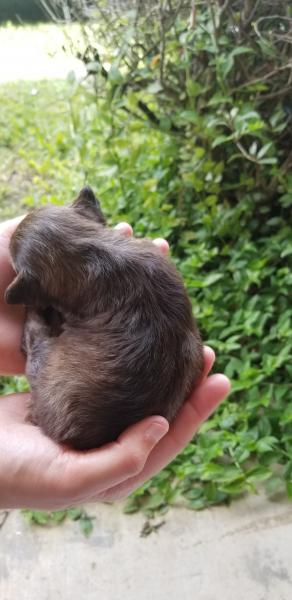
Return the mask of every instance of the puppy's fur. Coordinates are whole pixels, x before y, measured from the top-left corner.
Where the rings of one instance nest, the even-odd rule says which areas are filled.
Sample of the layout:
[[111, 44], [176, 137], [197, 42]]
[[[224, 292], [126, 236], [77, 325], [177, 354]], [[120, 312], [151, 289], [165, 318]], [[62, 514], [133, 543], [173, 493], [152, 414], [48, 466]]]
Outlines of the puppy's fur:
[[118, 233], [107, 228], [99, 204], [90, 188], [84, 188], [71, 206], [41, 208], [30, 213], [20, 224], [12, 237], [10, 248], [13, 263], [17, 276], [6, 291], [6, 302], [13, 304], [25, 304], [28, 308], [22, 348], [27, 355], [27, 372], [32, 394], [31, 420], [40, 426], [46, 434], [58, 442], [63, 442], [79, 449], [91, 449], [113, 440], [128, 426], [149, 415], [158, 414], [172, 420], [202, 372], [203, 362], [201, 340], [192, 315], [191, 305], [178, 272], [168, 259], [149, 241], [124, 238]]

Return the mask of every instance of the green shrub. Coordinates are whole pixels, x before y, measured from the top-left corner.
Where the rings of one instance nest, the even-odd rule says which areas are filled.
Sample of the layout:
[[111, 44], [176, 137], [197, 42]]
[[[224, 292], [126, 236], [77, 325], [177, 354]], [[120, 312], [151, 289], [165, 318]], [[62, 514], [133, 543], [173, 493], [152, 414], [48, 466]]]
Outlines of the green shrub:
[[137, 234], [165, 235], [171, 243], [173, 255], [185, 279], [204, 338], [218, 353], [217, 367], [233, 379], [233, 394], [218, 413], [204, 425], [196, 439], [167, 470], [135, 494], [129, 510], [142, 506], [149, 510], [164, 506], [181, 491], [195, 509], [227, 500], [266, 480], [269, 494], [285, 489], [292, 498], [292, 425], [291, 380], [292, 373], [291, 246], [292, 165], [291, 144], [292, 119], [291, 102], [291, 8], [287, 1], [277, 3], [277, 16], [272, 4], [243, 2], [193, 3], [190, 21], [184, 12], [174, 13], [161, 8], [155, 14], [131, 12], [119, 18], [106, 15], [106, 23], [90, 27], [91, 42], [83, 56], [93, 85], [91, 93], [83, 88], [84, 109], [72, 110], [83, 169], [98, 190], [110, 215], [119, 212], [134, 225]]

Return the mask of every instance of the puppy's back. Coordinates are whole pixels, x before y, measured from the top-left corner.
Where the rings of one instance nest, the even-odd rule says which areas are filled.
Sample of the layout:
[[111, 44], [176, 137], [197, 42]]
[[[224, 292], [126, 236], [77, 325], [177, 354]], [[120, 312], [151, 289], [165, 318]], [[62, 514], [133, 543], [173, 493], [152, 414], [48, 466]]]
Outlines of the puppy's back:
[[48, 208], [36, 211], [22, 222], [14, 236], [11, 248], [14, 263], [19, 273], [6, 294], [11, 302], [29, 304], [37, 309], [49, 306], [61, 313], [64, 323], [57, 336], [51, 334], [42, 346], [42, 356], [34, 354], [28, 362], [33, 404], [32, 419], [52, 438], [81, 449], [93, 448], [115, 439], [128, 426], [148, 415], [159, 414], [171, 420], [190, 392], [201, 373], [203, 364], [201, 340], [192, 313], [192, 309], [181, 278], [174, 266], [151, 242], [127, 239], [101, 225], [99, 215], [96, 223], [89, 219], [86, 213], [98, 210], [86, 196], [81, 202], [77, 199], [74, 207]]

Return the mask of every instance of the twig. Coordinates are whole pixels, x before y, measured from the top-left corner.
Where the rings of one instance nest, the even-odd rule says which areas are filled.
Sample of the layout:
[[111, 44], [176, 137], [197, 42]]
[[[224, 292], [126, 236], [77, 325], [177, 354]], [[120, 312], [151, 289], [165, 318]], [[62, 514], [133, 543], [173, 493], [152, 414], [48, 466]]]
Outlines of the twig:
[[138, 106], [147, 117], [150, 121], [156, 125], [160, 125], [160, 121], [158, 117], [153, 112], [143, 101], [139, 100], [138, 102]]
[[277, 14], [275, 15], [260, 17], [253, 25], [255, 32], [260, 39], [264, 39], [264, 38], [260, 30], [259, 29], [259, 24], [263, 21], [281, 19], [279, 20], [289, 21], [291, 24], [292, 20], [291, 17], [287, 17]]
[[165, 54], [166, 42], [165, 35], [165, 31], [163, 13], [163, 0], [160, 0], [159, 8], [160, 18], [160, 22], [161, 42], [160, 63], [160, 82], [163, 87], [164, 79], [164, 72]]
[[229, 93], [233, 93], [236, 92], [241, 89], [257, 83], [262, 83], [260, 82], [266, 81], [276, 75], [280, 72], [290, 68], [292, 69], [292, 60], [286, 63], [286, 64], [271, 71], [265, 75], [262, 76], [246, 82], [237, 87], [232, 89]]
[[246, 17], [243, 24], [245, 28], [251, 23], [253, 18], [256, 13], [258, 7], [261, 1], [262, 0], [256, 0], [255, 4], [250, 13]]
[[243, 156], [248, 160], [256, 164], [260, 164], [257, 159], [251, 156], [245, 149], [239, 141], [235, 141], [235, 143], [237, 147], [240, 151]]
[[273, 99], [282, 97], [286, 95], [287, 94], [292, 92], [292, 86], [290, 85], [286, 87], [276, 91], [277, 92], [272, 92], [268, 94], [259, 95], [261, 96], [258, 99], [260, 102]]
[[229, 8], [231, 4], [232, 0], [225, 0], [219, 12], [218, 23], [217, 28], [217, 32], [219, 32], [223, 19], [225, 13]]
[[217, 41], [218, 33], [218, 29], [215, 16], [213, 4], [212, 0], [208, 0], [209, 7], [210, 11], [213, 28], [213, 32], [214, 36], [213, 37], [214, 45], [216, 49], [217, 54], [218, 52], [218, 39]]
[[[140, 109], [147, 117], [151, 123], [160, 128], [161, 125], [160, 120], [157, 116], [143, 101], [139, 100], [138, 102], [138, 106]], [[172, 125], [169, 131], [172, 133], [180, 133], [180, 130], [174, 125]]]
[[229, 7], [232, 1], [233, 0], [225, 0], [223, 4], [220, 9], [219, 16], [220, 17], [222, 17]]
[[189, 20], [189, 24], [188, 28], [191, 30], [195, 28], [196, 22], [196, 16], [197, 18], [196, 11], [196, 1], [194, 0], [192, 0], [191, 11]]

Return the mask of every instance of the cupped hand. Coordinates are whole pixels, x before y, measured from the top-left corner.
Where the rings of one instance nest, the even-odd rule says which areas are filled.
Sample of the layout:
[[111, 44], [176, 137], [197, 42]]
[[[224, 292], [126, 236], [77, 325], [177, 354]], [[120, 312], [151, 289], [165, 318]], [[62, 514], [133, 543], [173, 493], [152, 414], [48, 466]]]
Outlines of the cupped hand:
[[129, 428], [114, 442], [99, 449], [85, 452], [76, 451], [55, 443], [43, 434], [39, 428], [25, 422], [29, 398], [29, 394], [13, 394], [0, 400], [0, 508], [16, 508], [25, 507], [52, 510], [94, 501], [112, 501], [126, 496], [143, 482], [159, 471], [177, 455], [193, 437], [201, 423], [211, 414], [229, 391], [229, 381], [223, 374], [206, 377], [214, 361], [214, 352], [206, 346], [205, 351], [205, 368], [204, 377], [169, 428], [167, 421], [162, 417], [156, 416], [150, 417]]
[[[201, 424], [216, 408], [229, 392], [230, 386], [228, 379], [223, 375], [207, 376], [213, 364], [215, 356], [211, 348], [204, 347], [205, 367], [202, 379], [170, 427], [165, 419], [159, 416], [150, 417], [129, 428], [114, 442], [99, 449], [86, 452], [79, 452], [57, 444], [45, 436], [39, 428], [26, 422], [29, 399], [29, 394], [13, 394], [0, 399], [0, 508], [33, 508], [53, 510], [93, 501], [109, 501], [124, 497], [168, 464], [185, 446], [192, 438]], [[0, 372], [10, 374], [23, 373], [25, 361], [19, 349], [25, 311], [20, 307], [6, 306], [3, 293], [14, 276], [9, 256], [9, 239], [20, 219], [16, 219], [0, 225]], [[132, 235], [132, 229], [127, 223], [121, 223], [117, 227], [123, 235]], [[164, 240], [158, 239], [153, 242], [164, 252], [168, 252], [168, 243]]]

